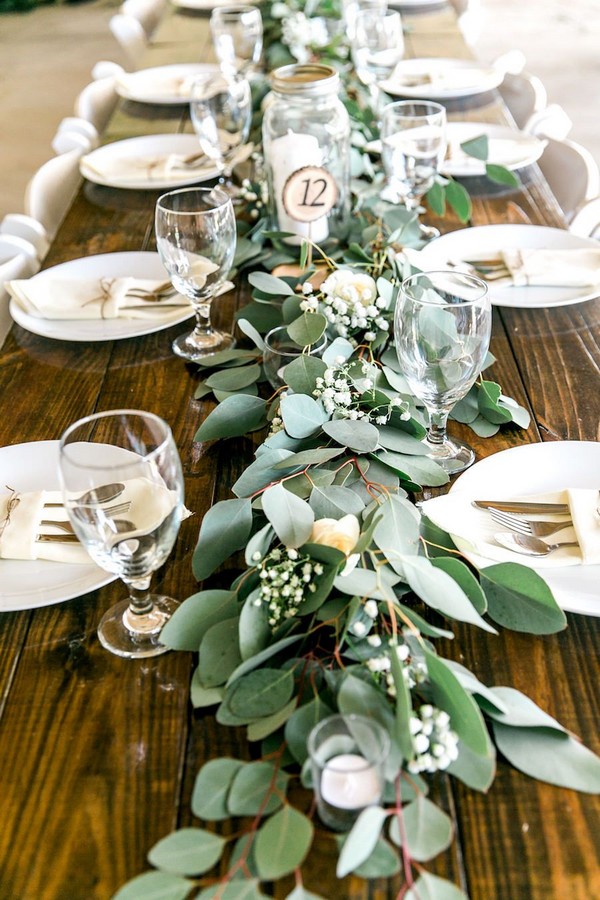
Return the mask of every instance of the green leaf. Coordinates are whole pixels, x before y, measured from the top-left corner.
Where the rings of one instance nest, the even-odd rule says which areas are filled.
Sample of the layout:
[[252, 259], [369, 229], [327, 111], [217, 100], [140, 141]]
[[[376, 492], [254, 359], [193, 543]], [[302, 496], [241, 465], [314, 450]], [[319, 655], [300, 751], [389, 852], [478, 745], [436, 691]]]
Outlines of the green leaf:
[[309, 502], [316, 519], [327, 518], [339, 519], [348, 514], [360, 515], [364, 508], [364, 503], [354, 491], [337, 485], [330, 485], [322, 486], [314, 485], [310, 495]]
[[559, 731], [545, 728], [525, 727], [513, 727], [493, 721], [492, 726], [495, 741], [500, 751], [517, 769], [541, 781], [583, 792], [596, 794], [600, 793], [600, 758], [574, 738]]
[[261, 665], [269, 659], [286, 649], [292, 644], [300, 640], [302, 635], [297, 636], [293, 635], [284, 638], [267, 647], [249, 659], [242, 662], [230, 675], [228, 683], [231, 684], [238, 678]]
[[363, 863], [353, 870], [356, 875], [362, 878], [370, 879], [381, 878], [390, 878], [399, 873], [401, 866], [400, 861], [396, 852], [386, 840], [380, 837], [377, 841], [373, 850], [369, 856]]
[[466, 894], [454, 884], [447, 880], [434, 875], [421, 869], [421, 873], [414, 885], [406, 894], [404, 900], [469, 900]]
[[260, 720], [249, 724], [247, 730], [248, 741], [259, 741], [270, 735], [286, 723], [295, 710], [297, 705], [297, 698], [293, 698], [290, 702], [276, 712], [269, 716], [262, 717]]
[[424, 558], [412, 556], [403, 558], [403, 565], [405, 578], [412, 589], [425, 603], [449, 617], [476, 625], [486, 631], [495, 634], [496, 630], [482, 618], [468, 597], [454, 578], [435, 563]]
[[293, 456], [292, 451], [284, 449], [269, 449], [263, 451], [254, 461], [251, 465], [247, 467], [233, 485], [232, 490], [238, 497], [250, 497], [269, 485], [280, 480], [283, 474], [282, 469], [286, 460]]
[[193, 708], [199, 708], [217, 705], [221, 703], [223, 695], [223, 687], [206, 688], [201, 684], [198, 669], [196, 669], [193, 674], [190, 692], [190, 698]]
[[[271, 637], [271, 630], [268, 623], [268, 619], [264, 609], [260, 603], [260, 589], [255, 589], [246, 599], [240, 613], [239, 628], [239, 647], [242, 660], [247, 660], [265, 648], [268, 644]], [[259, 600], [259, 605], [254, 601]]]
[[250, 568], [256, 565], [257, 561], [254, 554], [259, 554], [259, 559], [262, 559], [268, 552], [273, 540], [275, 532], [269, 523], [268, 523], [253, 535], [249, 540], [246, 546], [245, 557], [246, 565]]
[[566, 732], [565, 728], [555, 719], [541, 709], [531, 699], [514, 688], [506, 687], [495, 687], [488, 690], [492, 694], [492, 698], [500, 708], [488, 710], [488, 715], [503, 724], [515, 727], [540, 727], [551, 728], [562, 732]]
[[415, 455], [420, 456], [427, 452], [422, 441], [396, 428], [389, 426], [378, 426], [380, 445], [385, 448], [406, 455]]
[[300, 451], [285, 461], [285, 465], [291, 467], [301, 466], [302, 467], [316, 465], [333, 459], [344, 453], [343, 447], [331, 448], [320, 447], [318, 448]]
[[301, 885], [297, 885], [292, 891], [291, 893], [286, 896], [285, 900], [325, 900], [320, 896], [308, 891]]
[[293, 295], [294, 291], [288, 283], [282, 279], [267, 273], [256, 271], [248, 274], [248, 283], [263, 293], [278, 296], [284, 296]]
[[293, 673], [288, 670], [262, 668], [253, 671], [235, 681], [226, 692], [225, 701], [235, 716], [257, 718], [270, 715], [278, 711], [287, 704], [291, 697], [294, 689], [294, 682]]
[[226, 369], [215, 373], [205, 380], [205, 384], [214, 389], [225, 391], [236, 391], [246, 387], [256, 382], [259, 378], [261, 374], [261, 366], [254, 364], [234, 368]]
[[430, 651], [425, 649], [425, 655], [434, 703], [449, 714], [452, 728], [470, 749], [477, 755], [490, 757], [493, 753], [489, 739], [488, 733], [479, 708], [471, 696], [462, 686], [448, 665]]
[[511, 186], [516, 188], [520, 187], [521, 183], [517, 175], [513, 172], [502, 166], [488, 163], [486, 166], [486, 174], [488, 178], [494, 182]]
[[315, 433], [328, 418], [321, 404], [311, 397], [301, 394], [289, 394], [282, 398], [280, 405], [281, 414], [286, 432], [293, 438], [305, 438]]
[[250, 535], [252, 524], [252, 508], [250, 499], [222, 500], [210, 508], [203, 518], [196, 548], [194, 552], [192, 565], [194, 574], [197, 580], [202, 581], [235, 552], [245, 546]]
[[565, 614], [558, 606], [549, 588], [542, 578], [531, 568], [513, 563], [502, 563], [486, 567], [480, 571], [480, 582], [488, 602], [488, 614], [497, 623], [512, 630], [535, 634], [552, 634], [564, 629], [567, 623]]
[[392, 713], [386, 698], [378, 688], [352, 675], [346, 675], [339, 690], [337, 700], [340, 713], [344, 715], [355, 713], [373, 719], [389, 731], [393, 731], [394, 721]]
[[305, 815], [286, 803], [282, 809], [265, 822], [258, 832], [255, 845], [255, 859], [260, 878], [266, 880], [275, 880], [291, 873], [303, 863], [312, 843], [314, 830], [311, 822]]
[[147, 872], [134, 878], [121, 887], [114, 896], [112, 900], [184, 900], [195, 886], [193, 882], [184, 879], [164, 872]]
[[262, 336], [252, 324], [243, 318], [239, 318], [237, 321], [238, 328], [251, 339], [258, 349], [262, 352], [266, 346]]
[[448, 475], [439, 464], [425, 456], [411, 455], [388, 451], [377, 452], [377, 459], [383, 464], [389, 467], [394, 471], [404, 476], [417, 485], [440, 486], [448, 483], [449, 479]]
[[237, 597], [234, 592], [222, 590], [207, 590], [195, 594], [185, 600], [175, 611], [161, 631], [161, 643], [173, 650], [187, 650], [196, 652], [205, 633], [213, 625], [225, 618], [229, 618], [237, 613], [238, 607]]
[[492, 744], [492, 752], [489, 758], [477, 755], [463, 742], [459, 740], [458, 747], [458, 758], [452, 762], [445, 771], [460, 780], [470, 788], [483, 792], [487, 792], [494, 780], [496, 769], [495, 751]]
[[[438, 807], [424, 796], [418, 795], [415, 800], [403, 807], [402, 813], [407, 846], [411, 857], [420, 862], [430, 860], [449, 847], [453, 839], [453, 825], [451, 819]], [[390, 837], [398, 846], [402, 844], [400, 829], [397, 817], [393, 818], [390, 827]]]
[[256, 815], [260, 812], [266, 815], [273, 812], [282, 806], [286, 791], [289, 778], [285, 773], [277, 769], [274, 764], [264, 761], [245, 764], [236, 774], [230, 789], [227, 802], [230, 815], [235, 816]]
[[247, 880], [233, 880], [225, 884], [221, 883], [205, 889], [197, 896], [196, 900], [268, 900], [268, 897], [260, 891], [257, 879], [249, 879]]
[[232, 783], [235, 776], [244, 764], [241, 760], [224, 757], [211, 760], [204, 764], [199, 771], [195, 781], [191, 802], [191, 808], [194, 815], [208, 821], [218, 821], [227, 819], [229, 815], [227, 804], [227, 796]]
[[338, 878], [343, 878], [367, 860], [375, 848], [388, 813], [379, 806], [369, 806], [360, 813], [345, 841], [337, 862], [336, 874]]
[[482, 134], [474, 138], [461, 142], [460, 146], [464, 153], [472, 157], [482, 161], [486, 161], [489, 155], [489, 142], [487, 134]]
[[298, 763], [302, 765], [308, 757], [307, 742], [308, 736], [315, 725], [322, 720], [332, 714], [332, 710], [318, 696], [297, 709], [287, 721], [285, 729], [285, 737], [290, 751]]
[[335, 587], [342, 592], [351, 595], [355, 594], [361, 597], [369, 597], [373, 599], [395, 600], [392, 588], [400, 579], [388, 567], [382, 566], [376, 571], [356, 567], [348, 577], [340, 576], [335, 580]]
[[455, 580], [474, 607], [479, 614], [484, 614], [487, 609], [487, 601], [479, 583], [467, 565], [460, 560], [452, 557], [444, 557], [432, 560], [432, 565], [442, 570]]
[[269, 488], [263, 493], [262, 500], [263, 511], [273, 527], [280, 541], [288, 548], [298, 548], [307, 541], [311, 533], [315, 517], [310, 505], [285, 489], [280, 483]]
[[240, 436], [263, 427], [267, 423], [266, 410], [266, 401], [247, 395], [235, 395], [226, 399], [213, 410], [198, 429], [194, 438], [195, 441], [205, 441], [229, 437]]
[[241, 662], [241, 657], [238, 644], [239, 617], [227, 619], [212, 626], [206, 633], [201, 641], [198, 670], [201, 683], [205, 687], [214, 687], [225, 683], [231, 674]]
[[168, 835], [155, 844], [148, 853], [148, 859], [156, 867], [172, 874], [184, 876], [197, 876], [211, 869], [220, 858], [225, 844], [225, 839], [211, 832], [197, 828], [183, 828]]
[[512, 414], [504, 408], [498, 405], [498, 401], [501, 394], [501, 389], [499, 385], [493, 382], [487, 381], [481, 381], [477, 395], [478, 408], [482, 415], [491, 422], [500, 425], [512, 421]]
[[316, 385], [316, 379], [322, 377], [327, 367], [323, 360], [307, 353], [303, 353], [285, 366], [284, 373], [284, 377], [287, 384], [296, 394], [302, 394], [311, 395], [315, 389]]
[[387, 501], [381, 504], [378, 510], [378, 522], [373, 535], [375, 543], [386, 557], [390, 565], [402, 575], [402, 560], [399, 558], [405, 554], [416, 555], [419, 547], [419, 531], [420, 517], [413, 504], [398, 497], [390, 496]]
[[404, 760], [410, 760], [414, 758], [414, 750], [409, 725], [412, 709], [411, 694], [404, 673], [403, 667], [397, 655], [395, 642], [390, 641], [389, 650], [389, 655], [391, 663], [391, 672], [396, 690], [395, 711], [395, 725], [394, 734], [399, 748]]
[[363, 420], [352, 421], [347, 419], [339, 419], [326, 422], [322, 426], [325, 433], [339, 444], [360, 453], [367, 453], [376, 449], [379, 439], [378, 429], [370, 423]]
[[306, 347], [314, 344], [318, 342], [324, 333], [327, 326], [327, 319], [320, 313], [312, 313], [304, 312], [300, 317], [296, 319], [287, 326], [288, 336], [301, 347]]
[[472, 206], [470, 196], [462, 184], [451, 179], [445, 188], [446, 200], [462, 223], [468, 222], [472, 213]]
[[436, 215], [442, 217], [445, 213], [445, 191], [443, 186], [436, 181], [426, 193], [426, 199], [430, 208]]

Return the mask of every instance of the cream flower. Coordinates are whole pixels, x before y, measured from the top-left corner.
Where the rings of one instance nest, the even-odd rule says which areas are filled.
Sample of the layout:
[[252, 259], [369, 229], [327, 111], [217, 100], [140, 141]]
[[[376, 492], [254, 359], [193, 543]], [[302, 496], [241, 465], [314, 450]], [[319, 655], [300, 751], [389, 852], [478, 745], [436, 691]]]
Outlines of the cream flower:
[[346, 302], [352, 307], [357, 304], [362, 307], [369, 307], [377, 299], [377, 286], [373, 278], [362, 272], [358, 272], [349, 268], [338, 268], [320, 286], [324, 294]]
[[349, 514], [338, 520], [327, 518], [318, 519], [314, 522], [309, 542], [328, 546], [340, 550], [348, 557], [357, 543], [360, 535], [360, 525], [356, 516]]

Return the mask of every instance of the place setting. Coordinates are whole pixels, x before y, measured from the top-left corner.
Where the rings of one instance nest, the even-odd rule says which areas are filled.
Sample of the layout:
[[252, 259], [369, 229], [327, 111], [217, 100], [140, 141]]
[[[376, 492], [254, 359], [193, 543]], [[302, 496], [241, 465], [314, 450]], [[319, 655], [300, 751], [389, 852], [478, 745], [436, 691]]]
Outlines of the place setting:
[[393, 73], [379, 85], [390, 96], [443, 101], [485, 93], [498, 87], [504, 79], [504, 72], [498, 67], [485, 65], [479, 62], [467, 59], [425, 57], [400, 60], [395, 67]]
[[196, 78], [201, 75], [218, 76], [220, 71], [216, 65], [196, 63], [198, 64], [174, 64], [142, 69], [132, 72], [121, 72], [116, 76], [115, 86], [118, 94], [125, 99], [143, 103], [154, 104], [180, 105], [189, 102], [191, 88]]
[[[546, 147], [547, 141], [534, 135], [508, 127], [486, 123], [464, 122], [447, 122], [447, 151], [441, 167], [442, 174], [456, 178], [464, 178], [481, 177], [486, 175], [486, 164], [501, 166], [510, 171], [516, 171], [532, 164], [538, 160]], [[488, 150], [485, 162], [470, 155], [462, 148], [463, 144], [475, 140], [480, 137], [486, 137]]]

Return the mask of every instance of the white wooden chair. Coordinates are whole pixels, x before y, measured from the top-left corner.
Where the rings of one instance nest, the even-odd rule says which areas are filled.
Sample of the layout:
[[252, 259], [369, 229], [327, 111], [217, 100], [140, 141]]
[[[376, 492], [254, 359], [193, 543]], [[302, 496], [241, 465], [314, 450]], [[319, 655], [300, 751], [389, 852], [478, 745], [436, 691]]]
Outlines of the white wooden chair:
[[147, 37], [151, 35], [159, 21], [166, 4], [163, 0], [124, 0], [120, 8], [119, 12], [123, 14], [132, 16], [138, 20], [142, 26]]
[[591, 237], [600, 240], [600, 197], [596, 197], [583, 205], [576, 213], [572, 219], [569, 226], [569, 230], [573, 233], [582, 237]]
[[80, 150], [71, 150], [49, 160], [36, 171], [26, 188], [24, 205], [26, 214], [39, 221], [45, 229], [50, 240], [54, 238], [60, 224], [65, 215], [80, 184], [79, 160], [81, 155]]
[[50, 243], [45, 229], [40, 222], [24, 214], [18, 213], [10, 213], [5, 215], [0, 225], [0, 236], [3, 237], [13, 236], [26, 241], [33, 246], [36, 252], [38, 258], [41, 262], [48, 251]]
[[109, 28], [125, 55], [130, 66], [134, 69], [145, 49], [147, 44], [147, 36], [140, 22], [134, 16], [119, 13], [112, 16], [109, 21]]
[[524, 71], [517, 73], [507, 72], [499, 88], [500, 93], [516, 124], [519, 129], [524, 129], [528, 122], [537, 114], [541, 113], [547, 107], [547, 93], [541, 79]]
[[93, 126], [98, 134], [104, 130], [117, 103], [118, 97], [115, 85], [115, 77], [111, 75], [91, 82], [85, 86], [76, 98], [74, 108], [75, 116], [88, 122]]
[[86, 153], [99, 146], [99, 135], [93, 124], [85, 119], [77, 117], [67, 117], [61, 121], [51, 144], [55, 153], [60, 154], [74, 150], [79, 150], [81, 154]]
[[457, 15], [457, 22], [460, 30], [466, 42], [470, 45], [474, 45], [480, 37], [483, 26], [483, 16], [481, 4], [481, 0], [450, 0], [450, 4], [454, 7]]
[[523, 126], [523, 130], [542, 137], [548, 137], [558, 141], [565, 140], [573, 127], [573, 123], [563, 107], [558, 104], [550, 104], [532, 114]]
[[569, 140], [561, 141], [549, 138], [545, 149], [538, 163], [568, 222], [572, 220], [577, 212], [600, 194], [600, 170], [592, 154], [584, 146]]
[[5, 283], [12, 280], [29, 277], [39, 271], [40, 263], [35, 248], [26, 240], [12, 235], [0, 234], [0, 348], [1, 348], [12, 326], [12, 318], [9, 311], [9, 295], [5, 288]]

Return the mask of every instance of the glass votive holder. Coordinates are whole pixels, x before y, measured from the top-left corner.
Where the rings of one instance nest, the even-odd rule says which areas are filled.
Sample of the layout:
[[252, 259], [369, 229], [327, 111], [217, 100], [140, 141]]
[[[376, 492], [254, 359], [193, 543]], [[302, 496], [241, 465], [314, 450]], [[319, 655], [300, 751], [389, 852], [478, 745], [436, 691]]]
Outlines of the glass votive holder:
[[380, 801], [384, 787], [384, 765], [390, 749], [389, 735], [381, 725], [373, 720], [357, 714], [331, 716], [323, 720], [313, 728], [308, 738], [307, 746], [311, 762], [312, 775], [319, 817], [324, 824], [335, 831], [346, 831], [350, 829], [363, 809]]
[[284, 368], [292, 361], [302, 355], [320, 356], [324, 351], [327, 345], [327, 339], [325, 334], [314, 344], [303, 347], [297, 343], [290, 337], [286, 326], [280, 326], [270, 330], [264, 337], [265, 347], [263, 354], [263, 365], [267, 379], [273, 388], [277, 389], [285, 385]]

